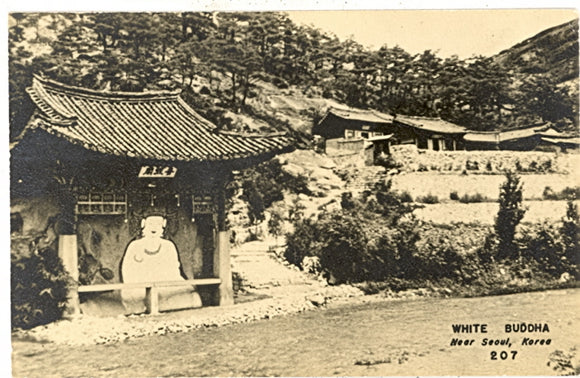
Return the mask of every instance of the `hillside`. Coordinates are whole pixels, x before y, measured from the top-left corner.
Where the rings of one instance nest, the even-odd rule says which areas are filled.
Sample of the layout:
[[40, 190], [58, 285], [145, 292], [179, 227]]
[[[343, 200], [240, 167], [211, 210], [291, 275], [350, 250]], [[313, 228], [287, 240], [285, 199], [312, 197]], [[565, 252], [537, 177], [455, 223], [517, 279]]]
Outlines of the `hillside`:
[[[346, 106], [409, 115], [439, 117], [470, 129], [481, 130], [507, 129], [539, 122], [552, 122], [563, 130], [577, 128], [577, 121], [578, 29], [578, 20], [547, 30], [493, 57], [481, 57], [466, 59], [442, 59], [430, 50], [414, 55], [397, 46], [370, 50], [351, 40], [341, 41], [335, 36], [315, 28], [296, 25], [282, 13], [271, 12], [183, 13], [10, 14], [9, 19], [9, 68], [10, 140], [17, 138], [30, 116], [31, 107], [25, 90], [31, 83], [32, 75], [42, 73], [49, 78], [67, 84], [91, 89], [136, 92], [156, 90], [181, 90], [185, 101], [221, 129], [242, 132], [288, 131], [304, 144], [309, 137], [311, 126], [329, 106]], [[536, 79], [537, 73], [549, 73], [548, 77]]]
[[579, 54], [578, 43], [578, 18], [571, 21], [545, 30], [517, 44], [510, 48], [499, 53], [495, 58], [496, 61], [523, 74], [531, 74], [546, 73], [554, 77], [557, 83], [561, 83], [578, 77], [578, 58]]

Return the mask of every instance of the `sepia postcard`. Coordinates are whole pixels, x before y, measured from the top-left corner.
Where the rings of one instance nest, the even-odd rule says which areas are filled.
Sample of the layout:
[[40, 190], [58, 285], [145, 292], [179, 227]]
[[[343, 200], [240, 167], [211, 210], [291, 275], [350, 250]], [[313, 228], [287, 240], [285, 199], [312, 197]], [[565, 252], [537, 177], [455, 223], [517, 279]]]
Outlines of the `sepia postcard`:
[[384, 376], [540, 376], [580, 374], [580, 229], [579, 30], [577, 9], [570, 7], [526, 9], [384, 9], [314, 4], [262, 4], [182, 4], [178, 6], [98, 9], [99, 4], [56, 9], [12, 4], [7, 14], [9, 184], [10, 234], [10, 343], [5, 349], [13, 377]]

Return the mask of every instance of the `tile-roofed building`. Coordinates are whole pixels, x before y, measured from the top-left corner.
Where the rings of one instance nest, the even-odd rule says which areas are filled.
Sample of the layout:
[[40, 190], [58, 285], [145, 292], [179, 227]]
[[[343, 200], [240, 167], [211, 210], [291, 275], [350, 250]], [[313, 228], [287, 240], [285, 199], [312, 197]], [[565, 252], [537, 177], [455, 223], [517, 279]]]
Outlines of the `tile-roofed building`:
[[397, 114], [393, 121], [398, 131], [399, 141], [404, 144], [411, 143], [422, 149], [437, 150], [457, 150], [463, 148], [463, 141], [462, 137], [465, 133], [466, 129], [440, 118], [416, 116], [410, 116]]
[[223, 131], [197, 113], [175, 92], [150, 92], [136, 93], [95, 91], [62, 84], [36, 75], [28, 92], [35, 107], [30, 120], [16, 142], [11, 145], [11, 218], [21, 219], [21, 225], [11, 230], [22, 238], [43, 236], [52, 249], [59, 252], [66, 268], [78, 285], [78, 290], [70, 290], [70, 307], [94, 315], [124, 314], [189, 308], [212, 304], [233, 304], [233, 293], [229, 254], [230, 236], [226, 219], [227, 187], [233, 176], [233, 171], [257, 164], [292, 148], [292, 139], [282, 134], [268, 135], [243, 135]]
[[547, 122], [539, 125], [535, 125], [518, 129], [499, 131], [470, 131], [465, 134], [464, 138], [467, 149], [472, 150], [486, 149], [517, 150], [531, 150], [538, 146], [542, 141], [542, 137], [560, 137], [563, 135], [551, 127]]
[[219, 131], [217, 127], [194, 111], [180, 96], [178, 92], [148, 92], [138, 93], [116, 92], [104, 92], [69, 86], [50, 80], [35, 76], [28, 92], [37, 107], [37, 111], [30, 123], [31, 127], [36, 127], [88, 149], [112, 155], [167, 161], [201, 161], [228, 160], [249, 157], [267, 153], [278, 152], [288, 148], [291, 144], [290, 138], [281, 134], [265, 136], [251, 136]]
[[393, 116], [379, 111], [348, 108], [341, 108], [331, 107], [320, 122], [313, 127], [313, 134], [321, 136], [326, 140], [343, 139], [347, 140], [356, 139], [362, 139], [369, 141], [373, 138], [390, 134], [394, 134], [390, 143], [397, 144], [415, 144], [418, 148], [437, 150], [455, 150], [462, 147], [462, 135], [466, 132], [465, 128], [446, 121], [440, 118], [397, 115]]
[[411, 116], [401, 115], [397, 114], [394, 121], [413, 127], [423, 130], [436, 133], [449, 134], [462, 134], [466, 132], [465, 128], [444, 120], [440, 118], [429, 117]]
[[348, 108], [341, 108], [331, 107], [320, 121], [314, 126], [312, 131], [314, 135], [319, 135], [327, 139], [345, 138], [346, 139], [360, 138], [367, 139], [371, 137], [384, 135], [391, 129], [393, 117], [387, 114], [372, 110], [368, 110]]

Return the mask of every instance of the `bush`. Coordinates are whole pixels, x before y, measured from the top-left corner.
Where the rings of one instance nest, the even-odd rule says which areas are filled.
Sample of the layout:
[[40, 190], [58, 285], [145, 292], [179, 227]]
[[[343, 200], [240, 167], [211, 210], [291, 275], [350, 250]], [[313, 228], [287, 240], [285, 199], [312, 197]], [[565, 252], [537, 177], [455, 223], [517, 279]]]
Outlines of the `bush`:
[[459, 198], [459, 202], [464, 203], [479, 203], [489, 201], [489, 198], [479, 193], [477, 193], [472, 195], [466, 194], [465, 194]]
[[554, 277], [560, 277], [561, 274], [572, 270], [571, 264], [566, 260], [564, 248], [558, 231], [553, 225], [542, 223], [530, 228], [523, 232], [523, 238], [519, 240], [521, 257], [526, 260], [535, 260], [538, 264], [538, 268], [542, 271], [547, 273]]
[[455, 201], [459, 200], [459, 196], [457, 191], [452, 191], [454, 192], [450, 192], [450, 197], [449, 195], [450, 200], [455, 200]]
[[11, 257], [11, 308], [12, 328], [20, 328], [27, 329], [52, 322], [61, 319], [64, 312], [67, 299], [69, 276], [65, 271], [57, 252], [50, 248], [46, 248], [29, 256]]
[[284, 252], [284, 258], [290, 263], [300, 268], [304, 257], [311, 256], [317, 256], [320, 247], [318, 241], [320, 232], [317, 226], [317, 222], [309, 218], [303, 219], [298, 217], [294, 222], [294, 231], [286, 235], [286, 248]]
[[358, 282], [365, 280], [367, 275], [370, 256], [367, 252], [367, 240], [364, 228], [362, 222], [356, 217], [341, 213], [334, 213], [329, 218], [319, 222], [322, 227], [320, 234], [322, 240], [319, 256], [320, 266], [327, 272], [332, 283]]
[[[461, 271], [464, 260], [461, 254], [459, 254], [453, 243], [449, 242], [449, 240], [443, 237], [439, 237], [424, 244], [422, 248], [418, 249], [415, 255], [415, 269], [417, 272], [417, 277], [428, 278], [437, 280], [443, 278], [458, 278], [462, 276]], [[417, 278], [415, 277], [406, 277], [409, 278]]]
[[399, 193], [399, 200], [403, 203], [411, 203], [413, 202], [413, 198], [411, 194], [407, 191], [403, 191], [400, 195]]
[[554, 192], [550, 186], [546, 186], [543, 192], [543, 199], [548, 200], [574, 200], [580, 198], [580, 187], [565, 187], [562, 191], [558, 192]]
[[245, 280], [243, 276], [239, 273], [234, 271], [232, 273], [232, 283], [234, 294], [235, 295], [237, 295], [241, 293], [246, 291], [245, 286]]
[[370, 242], [365, 220], [347, 211], [338, 211], [323, 216], [315, 221], [311, 219], [299, 220], [294, 223], [294, 232], [287, 235], [287, 247], [284, 253], [286, 260], [295, 265], [303, 268], [302, 263], [309, 257], [318, 257], [320, 268], [324, 276], [333, 284], [360, 282], [367, 280], [377, 280], [384, 279], [392, 275], [400, 275], [404, 272], [411, 271], [415, 265], [412, 257], [419, 235], [415, 227], [415, 222], [406, 222], [395, 229], [381, 227], [378, 239]]
[[300, 194], [298, 193], [311, 194], [308, 188], [308, 179], [304, 176], [295, 177], [283, 170], [281, 164], [276, 160], [271, 160], [244, 171], [242, 187], [244, 189], [243, 196], [247, 201], [255, 190], [262, 198], [263, 206], [266, 209], [270, 207], [272, 203], [284, 199], [283, 190], [288, 190], [293, 193]]
[[417, 200], [417, 202], [428, 204], [434, 204], [439, 203], [439, 197], [430, 193], [424, 196], [418, 196], [416, 200]]
[[373, 212], [381, 214], [388, 224], [395, 225], [401, 217], [412, 212], [413, 210], [410, 206], [403, 204], [398, 194], [392, 190], [392, 180], [385, 181], [387, 182], [381, 181], [377, 182], [373, 188], [373, 192], [376, 202], [372, 201], [368, 201], [367, 205], [367, 209], [372, 209]]
[[580, 266], [580, 243], [579, 239], [580, 229], [580, 219], [577, 206], [570, 200], [567, 203], [567, 209], [565, 219], [564, 217], [560, 231], [564, 251], [564, 255], [568, 262], [574, 266], [576, 277], [579, 275], [578, 270]]
[[283, 224], [284, 220], [282, 215], [280, 211], [272, 211], [271, 210], [269, 219], [267, 224], [269, 233], [274, 236], [277, 240], [278, 237], [282, 235], [283, 228]]
[[248, 217], [251, 225], [259, 223], [265, 219], [264, 210], [265, 210], [263, 197], [258, 190], [255, 183], [252, 181], [244, 181], [243, 186], [244, 194], [247, 200], [248, 204]]

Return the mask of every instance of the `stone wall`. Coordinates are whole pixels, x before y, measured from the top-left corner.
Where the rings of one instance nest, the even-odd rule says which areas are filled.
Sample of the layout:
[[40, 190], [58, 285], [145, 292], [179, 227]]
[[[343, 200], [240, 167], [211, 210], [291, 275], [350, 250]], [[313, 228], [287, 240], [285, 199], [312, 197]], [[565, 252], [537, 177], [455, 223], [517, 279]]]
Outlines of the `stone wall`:
[[364, 139], [350, 139], [338, 138], [336, 139], [330, 139], [326, 140], [326, 152], [329, 153], [339, 151], [348, 151], [357, 152], [361, 151], [364, 147], [365, 141]]
[[575, 167], [580, 166], [580, 154], [566, 154], [550, 152], [524, 151], [437, 151], [421, 150], [412, 145], [391, 146], [391, 153], [395, 163], [400, 165], [399, 169], [404, 172], [421, 172], [425, 171], [474, 173], [491, 174], [501, 174], [507, 169], [515, 170], [522, 173], [554, 173], [569, 174], [575, 172]]

